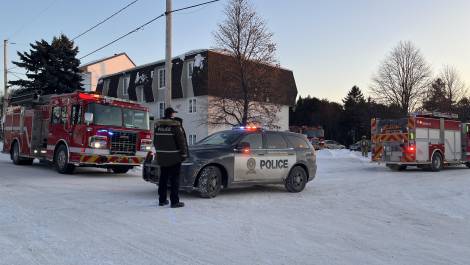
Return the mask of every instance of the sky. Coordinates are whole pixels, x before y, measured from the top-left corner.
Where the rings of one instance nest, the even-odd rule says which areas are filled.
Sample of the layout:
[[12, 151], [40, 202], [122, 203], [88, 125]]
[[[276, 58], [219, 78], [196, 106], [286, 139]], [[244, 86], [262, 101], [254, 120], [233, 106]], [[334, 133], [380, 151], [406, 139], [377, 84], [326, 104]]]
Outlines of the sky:
[[[463, 80], [470, 84], [470, 1], [466, 0], [331, 0], [327, 1], [307, 0], [250, 0], [273, 34], [278, 48], [277, 53], [281, 66], [293, 71], [299, 94], [304, 97], [308, 95], [340, 102], [352, 86], [358, 85], [367, 97], [372, 78], [380, 63], [400, 40], [411, 41], [419, 48], [436, 74], [444, 64], [454, 66], [460, 73]], [[63, 33], [72, 38], [131, 2], [131, 0], [83, 0], [79, 1], [61, 0], [18, 0], [12, 1], [0, 0], [2, 8], [0, 12], [0, 39], [8, 38], [13, 44], [9, 46], [8, 59], [16, 60], [16, 50], [23, 51], [28, 48], [28, 43], [40, 39], [51, 40], [53, 36]], [[177, 13], [173, 17], [173, 55], [178, 55], [194, 49], [211, 48], [215, 45], [212, 34], [224, 17], [223, 10], [229, 0], [222, 0], [214, 4]], [[126, 10], [76, 41], [80, 51], [79, 58], [164, 12], [165, 0], [140, 0]], [[134, 34], [82, 60], [83, 63], [125, 51], [138, 65], [163, 59], [165, 54], [165, 19], [160, 19]], [[173, 0], [174, 9], [206, 1], [204, 0]], [[3, 75], [0, 76], [0, 87], [3, 91]], [[10, 69], [21, 73], [21, 69]], [[0, 58], [3, 62], [3, 52]], [[3, 74], [3, 64], [0, 68]]]

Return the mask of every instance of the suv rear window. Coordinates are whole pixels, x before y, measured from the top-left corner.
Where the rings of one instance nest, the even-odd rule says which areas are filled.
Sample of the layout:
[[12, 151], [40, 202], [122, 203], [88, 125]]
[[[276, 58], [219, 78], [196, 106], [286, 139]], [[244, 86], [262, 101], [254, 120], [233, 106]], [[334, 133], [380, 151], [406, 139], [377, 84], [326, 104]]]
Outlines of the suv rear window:
[[287, 149], [288, 147], [287, 143], [281, 134], [267, 133], [266, 135], [266, 139], [267, 149]]
[[306, 139], [302, 139], [304, 138], [298, 136], [288, 135], [287, 137], [289, 141], [293, 146], [294, 148], [299, 149], [305, 149], [309, 148], [309, 145]]

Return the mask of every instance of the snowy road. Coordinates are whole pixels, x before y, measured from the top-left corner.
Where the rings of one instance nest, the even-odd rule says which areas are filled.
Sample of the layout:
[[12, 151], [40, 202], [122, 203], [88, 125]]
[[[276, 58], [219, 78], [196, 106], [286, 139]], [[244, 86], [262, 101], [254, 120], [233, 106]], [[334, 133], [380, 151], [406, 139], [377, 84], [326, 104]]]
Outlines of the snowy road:
[[181, 209], [159, 208], [155, 206], [156, 187], [142, 181], [138, 172], [120, 176], [106, 174], [103, 170], [81, 169], [74, 175], [60, 175], [49, 168], [36, 164], [32, 166], [13, 166], [6, 155], [0, 155], [0, 265], [58, 264], [245, 264], [470, 264], [470, 170], [463, 168], [446, 170], [440, 173], [416, 171], [391, 172], [383, 166], [374, 165], [347, 151], [321, 151], [318, 161], [319, 169], [317, 178], [301, 194], [289, 194], [281, 187], [272, 186], [224, 191], [216, 199], [206, 200], [185, 193], [181, 198], [188, 206]]

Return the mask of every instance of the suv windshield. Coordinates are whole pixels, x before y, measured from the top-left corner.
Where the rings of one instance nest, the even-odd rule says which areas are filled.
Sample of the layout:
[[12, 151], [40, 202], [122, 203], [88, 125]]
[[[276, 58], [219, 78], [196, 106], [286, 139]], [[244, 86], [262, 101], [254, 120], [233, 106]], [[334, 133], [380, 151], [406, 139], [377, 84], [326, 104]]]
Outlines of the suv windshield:
[[211, 135], [198, 142], [197, 145], [230, 145], [234, 144], [237, 139], [241, 136], [240, 132], [225, 131], [223, 132], [219, 132]]
[[93, 113], [93, 123], [97, 125], [102, 125], [115, 126], [129, 128], [133, 128], [147, 130], [149, 129], [149, 124], [148, 113], [144, 111], [123, 108], [115, 106], [92, 103], [88, 105], [88, 112]]

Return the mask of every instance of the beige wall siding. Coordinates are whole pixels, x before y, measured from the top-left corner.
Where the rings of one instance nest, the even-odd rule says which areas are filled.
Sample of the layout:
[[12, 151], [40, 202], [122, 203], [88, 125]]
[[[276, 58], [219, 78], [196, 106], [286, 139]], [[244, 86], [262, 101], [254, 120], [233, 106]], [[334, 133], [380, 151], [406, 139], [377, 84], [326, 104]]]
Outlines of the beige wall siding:
[[110, 59], [94, 64], [85, 67], [84, 72], [90, 73], [91, 77], [91, 91], [95, 91], [97, 84], [99, 78], [104, 75], [108, 75], [123, 71], [132, 68], [136, 66], [129, 59], [126, 55], [119, 55], [121, 56], [114, 57]]

